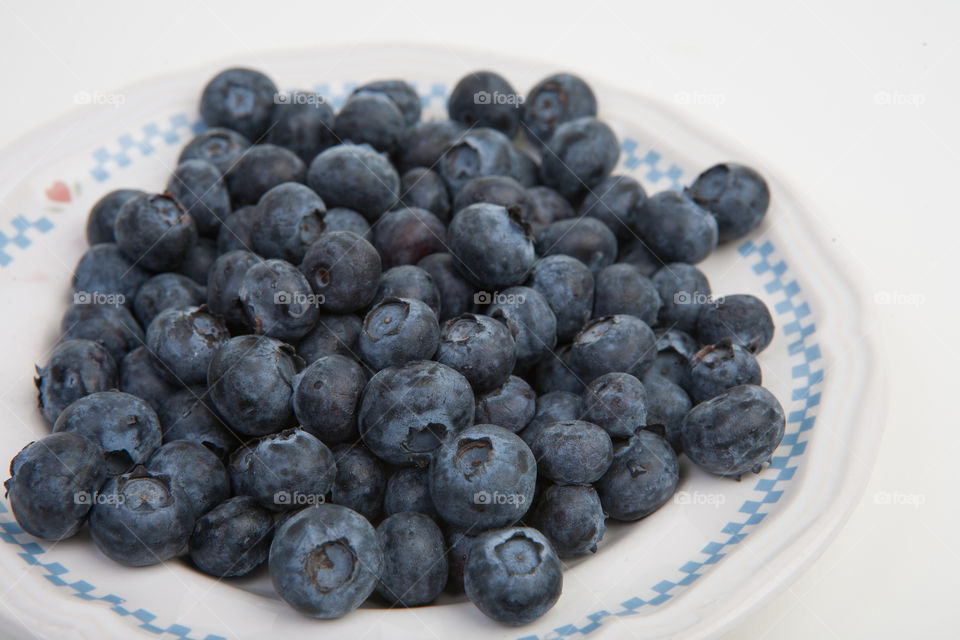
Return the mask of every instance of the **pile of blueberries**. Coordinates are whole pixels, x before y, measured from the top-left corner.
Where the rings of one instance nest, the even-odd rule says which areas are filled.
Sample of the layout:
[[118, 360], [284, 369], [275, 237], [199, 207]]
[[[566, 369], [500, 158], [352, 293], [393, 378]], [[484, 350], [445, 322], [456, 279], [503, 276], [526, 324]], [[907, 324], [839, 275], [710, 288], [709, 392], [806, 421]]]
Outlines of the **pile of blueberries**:
[[629, 175], [611, 175], [620, 155], [617, 136], [597, 115], [595, 94], [583, 80], [567, 73], [546, 77], [522, 97], [497, 73], [474, 72], [461, 79], [448, 98], [449, 119], [422, 121], [420, 97], [404, 81], [377, 81], [357, 87], [338, 112], [312, 92], [281, 93], [263, 73], [240, 68], [222, 71], [204, 88], [199, 108], [206, 129], [186, 145], [163, 193], [113, 190], [92, 207], [86, 230], [91, 245], [73, 273], [73, 303], [63, 316], [61, 339], [37, 374], [40, 411], [53, 430], [14, 457], [6, 487], [13, 512], [24, 531], [44, 540], [63, 540], [86, 525], [100, 552], [126, 566], [154, 565], [186, 554], [196, 569], [221, 579], [245, 575], [266, 562], [278, 595], [300, 612], [318, 618], [341, 617], [375, 595], [384, 606], [431, 604], [443, 590], [462, 592], [488, 616], [506, 624], [525, 624], [544, 614], [560, 598], [564, 560], [597, 551], [607, 520], [638, 521], [668, 502], [678, 483], [680, 453], [711, 473], [733, 477], [762, 468], [784, 435], [784, 413], [776, 398], [762, 387], [757, 355], [770, 344], [774, 329], [768, 308], [753, 295], [712, 296], [708, 279], [694, 264], [758, 226], [769, 207], [769, 187], [753, 169], [729, 162], [708, 168], [687, 189], [650, 195]]

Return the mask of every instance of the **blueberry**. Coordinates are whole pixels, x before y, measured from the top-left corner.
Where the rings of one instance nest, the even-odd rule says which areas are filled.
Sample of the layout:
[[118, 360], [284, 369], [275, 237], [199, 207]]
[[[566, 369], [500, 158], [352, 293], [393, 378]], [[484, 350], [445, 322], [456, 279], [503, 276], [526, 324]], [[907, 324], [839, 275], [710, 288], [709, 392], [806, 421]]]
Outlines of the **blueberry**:
[[557, 337], [560, 342], [568, 342], [574, 338], [581, 328], [593, 315], [595, 291], [595, 278], [589, 268], [577, 259], [566, 255], [552, 255], [539, 260], [535, 263], [531, 271], [528, 286], [543, 295], [557, 319]]
[[169, 180], [165, 192], [179, 202], [195, 222], [199, 233], [206, 236], [215, 236], [221, 223], [231, 212], [230, 198], [220, 170], [209, 162], [199, 159], [185, 160], [177, 166]]
[[538, 160], [526, 151], [513, 147], [511, 155], [511, 167], [510, 176], [526, 189], [535, 186], [539, 183], [540, 167]]
[[730, 388], [744, 384], [757, 385], [762, 383], [761, 368], [750, 352], [736, 344], [727, 338], [714, 345], [707, 345], [693, 356], [690, 361], [686, 388], [693, 403], [697, 404], [715, 396]]
[[208, 127], [225, 127], [238, 132], [251, 140], [256, 141], [268, 131], [278, 91], [271, 79], [259, 71], [243, 68], [231, 68], [220, 72], [207, 84], [203, 91], [200, 104], [201, 117]]
[[588, 484], [600, 480], [613, 461], [614, 449], [610, 435], [598, 425], [582, 420], [569, 420], [552, 423], [544, 427], [534, 439], [530, 447], [536, 457], [541, 475], [559, 484]]
[[294, 182], [286, 182], [273, 187], [262, 196], [257, 204], [251, 229], [252, 249], [257, 254], [266, 258], [278, 258], [298, 264], [302, 260], [307, 249], [325, 229], [324, 218], [326, 208], [322, 199], [306, 185]]
[[498, 130], [511, 137], [515, 135], [519, 127], [521, 112], [522, 98], [505, 78], [492, 71], [474, 71], [460, 79], [451, 92], [448, 101], [447, 107], [450, 118], [472, 127], [489, 127]]
[[269, 566], [274, 586], [281, 597], [296, 610], [312, 617], [326, 619], [341, 617], [358, 607], [372, 594], [380, 579], [384, 563], [383, 553], [374, 529], [366, 519], [350, 509], [338, 505], [324, 504], [306, 508], [289, 517], [276, 530], [269, 554]]
[[293, 378], [292, 406], [302, 428], [328, 444], [357, 441], [357, 414], [362, 393], [367, 381], [362, 367], [354, 361], [342, 355], [333, 354], [318, 358]]
[[783, 410], [776, 397], [763, 387], [752, 385], [742, 385], [730, 389], [694, 407], [683, 420], [680, 431], [683, 450], [692, 461], [702, 468], [714, 474], [738, 477], [749, 471], [758, 472], [764, 462], [768, 460], [783, 438], [785, 430], [785, 418]]
[[501, 386], [478, 397], [475, 413], [474, 421], [479, 424], [494, 424], [518, 434], [533, 417], [536, 407], [536, 394], [527, 382], [516, 376], [510, 376]]
[[652, 252], [665, 262], [683, 262], [692, 264], [702, 261], [717, 247], [717, 226], [716, 221], [707, 210], [702, 208], [686, 195], [676, 191], [663, 191], [649, 197], [645, 202], [643, 215], [639, 217], [636, 230]]
[[541, 172], [543, 183], [556, 190], [569, 200], [577, 198], [600, 185], [616, 165], [620, 152], [619, 143], [613, 131], [604, 123], [591, 117], [581, 117], [560, 124], [546, 143], [543, 153]]
[[189, 387], [170, 394], [160, 406], [157, 411], [162, 427], [164, 443], [182, 440], [194, 441], [202, 444], [221, 458], [226, 458], [240, 443], [240, 439], [224, 422], [216, 412], [205, 388], [201, 387]]
[[114, 391], [95, 392], [77, 400], [64, 409], [53, 426], [53, 431], [77, 433], [99, 444], [104, 453], [107, 471], [112, 475], [128, 471], [132, 465], [145, 463], [161, 445], [162, 433], [160, 422], [156, 412], [142, 399], [123, 392]]
[[515, 366], [517, 357], [517, 346], [506, 324], [490, 317], [467, 313], [449, 320], [443, 326], [440, 336], [440, 342], [436, 357], [438, 361], [453, 368], [466, 377], [476, 392], [483, 393], [497, 388], [508, 379]]
[[544, 428], [555, 422], [578, 420], [583, 417], [584, 410], [581, 395], [567, 391], [553, 391], [540, 396], [536, 399], [535, 412], [532, 418], [520, 434], [523, 439], [529, 446]]
[[99, 304], [73, 304], [65, 312], [61, 322], [61, 340], [88, 339], [99, 343], [109, 351], [115, 362], [119, 362], [126, 353], [143, 344], [144, 338], [143, 330], [125, 306], [110, 306]]
[[280, 96], [273, 110], [270, 127], [266, 135], [266, 142], [288, 149], [294, 153], [305, 163], [309, 163], [319, 153], [337, 143], [337, 139], [334, 133], [334, 113], [332, 108], [324, 97], [315, 93], [303, 91], [296, 91]]
[[401, 177], [401, 193], [400, 200], [403, 206], [428, 210], [444, 223], [448, 223], [451, 212], [451, 204], [446, 185], [441, 177], [435, 171], [422, 167], [415, 167], [405, 172]]
[[202, 384], [207, 381], [207, 371], [217, 348], [229, 340], [230, 336], [222, 320], [199, 307], [183, 307], [164, 310], [152, 321], [147, 330], [146, 343], [155, 359], [155, 366], [159, 374], [172, 382], [177, 382], [183, 385]]
[[507, 528], [481, 534], [473, 543], [464, 571], [466, 595], [484, 614], [501, 623], [517, 626], [532, 622], [548, 611], [558, 600], [562, 590], [563, 575], [561, 563], [546, 537], [534, 528]]
[[378, 303], [367, 313], [358, 342], [361, 355], [366, 363], [375, 370], [399, 366], [412, 361], [429, 360], [436, 353], [440, 340], [440, 328], [434, 312], [422, 301], [409, 298], [396, 298], [388, 297]]
[[663, 261], [653, 253], [643, 240], [638, 237], [635, 237], [630, 239], [622, 241], [618, 255], [618, 262], [630, 264], [638, 268], [643, 275], [652, 278], [664, 265]]
[[436, 451], [430, 467], [430, 492], [439, 516], [450, 525], [463, 531], [475, 533], [514, 524], [527, 512], [533, 499], [537, 474], [537, 462], [529, 447], [514, 433], [496, 425], [474, 425], [445, 440]]
[[185, 276], [200, 284], [206, 285], [208, 271], [219, 254], [216, 241], [206, 237], [199, 237], [195, 243], [188, 248], [183, 260], [174, 272]]
[[72, 282], [74, 298], [76, 302], [116, 302], [122, 304], [132, 304], [135, 296], [140, 287], [150, 276], [146, 270], [129, 259], [116, 244], [105, 243], [92, 246], [79, 261], [75, 269]]
[[323, 220], [326, 231], [347, 231], [352, 232], [368, 240], [372, 237], [371, 226], [363, 216], [354, 210], [343, 207], [338, 207], [328, 210], [324, 216]]
[[422, 268], [408, 264], [391, 267], [382, 273], [373, 306], [389, 297], [400, 298], [410, 298], [422, 301], [436, 314], [440, 311], [440, 294], [430, 274]]
[[670, 329], [657, 332], [657, 355], [650, 369], [660, 375], [665, 377], [681, 387], [686, 387], [688, 383], [690, 359], [701, 349], [697, 341], [684, 332], [677, 329]]
[[464, 572], [466, 563], [476, 537], [456, 530], [450, 530], [446, 536], [449, 572], [446, 589], [453, 593], [464, 593]]
[[605, 515], [598, 495], [595, 489], [589, 486], [562, 485], [552, 485], [546, 489], [540, 497], [529, 522], [546, 536], [560, 558], [567, 558], [596, 552], [597, 546], [605, 532]]
[[17, 454], [10, 463], [11, 478], [4, 483], [11, 510], [21, 528], [32, 536], [45, 540], [57, 541], [70, 537], [79, 531], [86, 519], [92, 503], [90, 498], [98, 492], [106, 477], [103, 451], [94, 441], [74, 433], [65, 432], [51, 434], [38, 441], [32, 442]]
[[627, 314], [636, 316], [651, 326], [656, 325], [661, 304], [661, 299], [656, 287], [651, 280], [642, 274], [640, 270], [629, 264], [620, 263], [610, 265], [597, 272], [595, 279], [596, 291], [593, 316], [598, 317], [619, 314]]
[[371, 378], [365, 389], [361, 402], [358, 424], [364, 443], [381, 459], [391, 464], [402, 465], [426, 462], [433, 451], [444, 439], [454, 436], [472, 423], [474, 412], [474, 395], [468, 381], [453, 369], [437, 362], [415, 362], [400, 367], [384, 369]]
[[183, 262], [187, 251], [197, 240], [197, 228], [192, 218], [176, 200], [166, 196], [143, 194], [126, 201], [118, 212], [114, 230], [118, 246], [128, 258], [145, 268], [157, 271], [173, 270]]
[[428, 470], [417, 467], [405, 467], [399, 469], [388, 478], [383, 501], [383, 510], [386, 517], [403, 512], [415, 512], [422, 513], [433, 518], [437, 517], [437, 513], [430, 495]]
[[603, 374], [613, 372], [627, 372], [639, 377], [650, 367], [656, 355], [656, 339], [652, 330], [638, 318], [628, 315], [612, 315], [590, 321], [577, 336], [571, 347], [568, 361], [571, 369], [583, 380], [588, 382]]
[[446, 249], [446, 230], [442, 221], [430, 212], [424, 209], [404, 207], [385, 212], [373, 227], [373, 244], [379, 252], [384, 266], [388, 268], [396, 265], [415, 264], [424, 257], [433, 253], [441, 252]]
[[345, 443], [332, 448], [336, 466], [336, 476], [332, 491], [332, 502], [352, 509], [372, 521], [380, 514], [383, 504], [386, 478], [382, 463], [364, 447], [354, 443]]
[[535, 260], [534, 244], [527, 225], [523, 222], [518, 210], [488, 203], [477, 203], [460, 210], [454, 217], [448, 229], [450, 252], [463, 276], [477, 286], [491, 290], [516, 285], [523, 282]]
[[528, 213], [528, 220], [537, 235], [550, 224], [559, 220], [575, 217], [575, 211], [568, 201], [556, 191], [546, 186], [535, 186], [527, 189]]
[[253, 264], [244, 274], [238, 292], [238, 297], [245, 314], [247, 324], [255, 333], [269, 336], [288, 342], [294, 342], [305, 336], [314, 327], [319, 316], [319, 306], [322, 301], [314, 295], [307, 279], [295, 266], [282, 259], [271, 259]]
[[643, 214], [643, 206], [647, 196], [642, 186], [632, 177], [624, 175], [616, 175], [609, 177], [594, 187], [584, 198], [579, 211], [580, 215], [594, 217], [605, 223], [618, 237], [627, 239], [633, 237], [638, 220]]
[[509, 138], [498, 130], [480, 127], [471, 129], [463, 133], [447, 147], [438, 164], [440, 174], [446, 183], [451, 194], [455, 194], [470, 180], [477, 177], [501, 175], [511, 175], [514, 159], [514, 149]]
[[248, 205], [236, 209], [224, 219], [218, 232], [217, 243], [218, 254], [222, 255], [235, 250], [241, 250], [252, 251], [253, 240], [252, 235], [253, 224], [256, 216], [256, 209], [254, 205]]
[[750, 294], [737, 294], [723, 297], [704, 305], [701, 309], [697, 320], [696, 335], [702, 344], [713, 344], [725, 338], [730, 338], [736, 344], [756, 354], [764, 350], [772, 340], [774, 332], [774, 326], [771, 314], [762, 300]]
[[692, 406], [691, 400], [685, 391], [677, 384], [653, 370], [649, 370], [643, 377], [643, 382], [647, 395], [647, 425], [663, 425], [666, 438], [674, 450], [679, 454], [682, 450], [682, 444], [680, 436], [680, 426], [683, 419]]
[[380, 80], [366, 83], [354, 89], [351, 96], [366, 93], [370, 93], [382, 95], [390, 99], [399, 109], [403, 115], [406, 126], [412, 126], [420, 120], [421, 112], [421, 100], [415, 89], [408, 83], [402, 80]]
[[610, 469], [596, 485], [604, 511], [614, 520], [629, 521], [638, 520], [652, 513], [669, 500], [676, 488], [679, 478], [679, 465], [673, 449], [663, 437], [646, 430], [641, 430], [626, 443], [617, 449]]
[[189, 542], [190, 557], [194, 565], [203, 572], [219, 578], [234, 577], [246, 575], [267, 560], [273, 532], [273, 516], [251, 496], [237, 496], [224, 501], [197, 520]]
[[711, 298], [711, 289], [707, 278], [697, 267], [684, 263], [671, 263], [665, 265], [657, 271], [652, 280], [660, 296], [662, 304], [658, 317], [660, 326], [674, 328], [690, 334], [695, 332], [697, 320], [701, 309]]
[[459, 137], [465, 128], [461, 123], [451, 120], [433, 120], [419, 122], [406, 131], [405, 137], [396, 153], [396, 163], [398, 171], [405, 173], [417, 167], [426, 168], [433, 168], [437, 166], [444, 153]]
[[213, 165], [224, 175], [250, 146], [250, 141], [244, 136], [230, 128], [210, 128], [194, 137], [182, 150], [178, 160], [178, 164], [195, 159], [203, 160]]
[[130, 394], [141, 398], [157, 411], [167, 398], [178, 390], [179, 385], [170, 383], [159, 375], [153, 363], [153, 358], [146, 346], [141, 346], [127, 353], [121, 361], [120, 370], [119, 389]]
[[577, 394], [581, 393], [584, 387], [584, 383], [581, 379], [569, 366], [570, 344], [555, 348], [527, 374], [533, 387], [540, 395], [556, 391], [567, 391]]
[[41, 412], [49, 424], [53, 424], [63, 409], [76, 400], [93, 393], [115, 388], [118, 382], [118, 372], [116, 363], [105, 348], [96, 342], [85, 340], [71, 340], [60, 343], [53, 350], [45, 367], [36, 367], [35, 384], [38, 390], [38, 399]]
[[583, 419], [598, 425], [607, 431], [611, 437], [629, 438], [640, 428], [647, 424], [647, 394], [642, 381], [627, 373], [611, 372], [598, 377], [588, 384], [583, 394], [583, 402], [584, 406]]
[[235, 331], [246, 328], [246, 315], [239, 297], [239, 290], [244, 277], [248, 269], [262, 260], [248, 250], [238, 249], [222, 254], [212, 265], [206, 282], [207, 306], [213, 314], [223, 317], [226, 324], [231, 330]]
[[199, 442], [188, 440], [176, 440], [164, 444], [152, 454], [145, 468], [154, 475], [167, 475], [173, 488], [178, 489], [186, 496], [194, 517], [198, 518], [230, 496], [230, 478], [225, 468], [216, 454]]
[[597, 271], [611, 264], [616, 260], [618, 248], [616, 236], [607, 226], [594, 217], [579, 217], [560, 220], [544, 228], [537, 241], [538, 254], [544, 256], [560, 254], [568, 255], [579, 260], [592, 270]]
[[234, 495], [249, 495], [257, 499], [261, 505], [273, 511], [286, 511], [299, 509], [307, 505], [322, 503], [334, 485], [337, 469], [333, 453], [321, 441], [302, 429], [289, 429], [253, 440], [233, 452], [230, 458], [229, 471]]
[[142, 326], [149, 326], [150, 322], [161, 312], [167, 309], [190, 306], [198, 306], [205, 303], [207, 298], [207, 292], [205, 287], [186, 276], [174, 273], [165, 273], [154, 276], [141, 286], [133, 302], [133, 308], [137, 318]]
[[300, 267], [316, 294], [323, 296], [322, 309], [329, 313], [347, 313], [362, 309], [372, 301], [376, 293], [381, 273], [381, 259], [376, 249], [367, 241], [351, 232], [326, 232], [321, 235], [308, 250]]
[[453, 203], [453, 211], [458, 212], [469, 205], [483, 202], [495, 204], [505, 207], [515, 206], [519, 208], [521, 217], [526, 220], [529, 216], [526, 188], [509, 176], [485, 176], [471, 179], [462, 186], [456, 194]]
[[559, 124], [582, 117], [595, 116], [597, 112], [597, 101], [590, 86], [578, 76], [567, 73], [559, 73], [544, 78], [531, 89], [524, 104], [522, 120], [527, 137], [535, 146], [542, 146], [550, 139]]
[[377, 535], [384, 554], [384, 567], [376, 592], [391, 606], [413, 607], [429, 604], [437, 598], [444, 588], [448, 575], [445, 541], [442, 532], [433, 519], [421, 513], [403, 512], [387, 517], [377, 528]]
[[557, 325], [556, 318], [547, 301], [540, 293], [528, 287], [511, 287], [498, 294], [498, 298], [489, 306], [486, 314], [506, 324], [517, 344], [517, 368], [522, 369], [529, 367], [547, 358], [557, 342]]
[[258, 144], [247, 149], [230, 168], [225, 175], [232, 203], [236, 207], [256, 204], [263, 195], [275, 186], [288, 182], [305, 183], [306, 173], [306, 164], [296, 155], [287, 149], [270, 144]]
[[94, 204], [89, 213], [85, 230], [88, 243], [92, 246], [102, 243], [113, 243], [115, 239], [113, 229], [117, 213], [122, 205], [130, 199], [144, 192], [136, 189], [119, 189], [107, 193]]
[[324, 201], [328, 207], [345, 207], [356, 211], [372, 223], [384, 212], [392, 208], [400, 198], [400, 178], [387, 157], [364, 145], [342, 144], [330, 148], [317, 155], [311, 163], [307, 176], [307, 183]]
[[438, 320], [442, 322], [468, 312], [473, 308], [474, 288], [462, 275], [457, 268], [453, 257], [448, 253], [434, 253], [420, 260], [416, 265], [429, 274], [438, 291], [439, 297], [439, 309]]
[[261, 336], [239, 336], [231, 339], [217, 348], [208, 370], [209, 395], [217, 411], [232, 429], [246, 436], [260, 436], [274, 432], [291, 425], [294, 419], [291, 403], [293, 378], [304, 366], [302, 359], [295, 355], [293, 348], [277, 340]]
[[306, 362], [310, 364], [327, 355], [340, 355], [355, 360], [359, 359], [359, 350], [358, 343], [359, 335], [362, 330], [362, 319], [352, 314], [337, 315], [321, 313], [314, 329], [301, 340], [297, 347], [297, 352]]
[[769, 189], [763, 177], [750, 167], [733, 163], [722, 163], [713, 166], [700, 174], [688, 191], [692, 198], [699, 204], [710, 211], [717, 220], [720, 242], [727, 242], [741, 238], [760, 225], [767, 211], [770, 199]]
[[399, 145], [403, 138], [406, 122], [397, 104], [384, 94], [371, 92], [359, 92], [351, 95], [336, 115], [334, 129], [335, 134], [339, 140], [359, 144], [368, 144], [378, 151], [390, 153]]
[[129, 566], [147, 566], [161, 563], [174, 557], [184, 548], [193, 529], [194, 520], [189, 502], [185, 494], [173, 486], [167, 476], [150, 474], [141, 466], [130, 473], [110, 478], [100, 492], [100, 496], [90, 511], [90, 535], [97, 547], [108, 557], [121, 564]]

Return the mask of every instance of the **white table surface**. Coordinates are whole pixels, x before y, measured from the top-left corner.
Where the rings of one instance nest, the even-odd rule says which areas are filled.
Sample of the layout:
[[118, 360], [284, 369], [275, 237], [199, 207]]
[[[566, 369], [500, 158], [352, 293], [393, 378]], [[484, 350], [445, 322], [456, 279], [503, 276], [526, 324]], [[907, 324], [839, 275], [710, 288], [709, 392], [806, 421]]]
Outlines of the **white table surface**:
[[727, 638], [956, 638], [960, 609], [960, 482], [960, 413], [949, 403], [958, 401], [957, 339], [960, 142], [960, 5], [940, 2], [831, 2], [617, 3], [600, 0], [543, 3], [505, 2], [310, 2], [260, 3], [193, 1], [73, 3], [0, 0], [0, 146], [74, 107], [76, 93], [117, 92], [126, 85], [205, 62], [268, 50], [335, 44], [345, 47], [388, 41], [471, 47], [550, 61], [557, 67], [675, 104], [678, 111], [752, 151], [758, 165], [785, 176], [827, 224], [833, 240], [860, 265], [862, 288], [875, 300], [871, 330], [883, 352], [889, 386], [889, 412], [875, 469], [861, 501], [834, 543], [788, 589], [754, 612]]

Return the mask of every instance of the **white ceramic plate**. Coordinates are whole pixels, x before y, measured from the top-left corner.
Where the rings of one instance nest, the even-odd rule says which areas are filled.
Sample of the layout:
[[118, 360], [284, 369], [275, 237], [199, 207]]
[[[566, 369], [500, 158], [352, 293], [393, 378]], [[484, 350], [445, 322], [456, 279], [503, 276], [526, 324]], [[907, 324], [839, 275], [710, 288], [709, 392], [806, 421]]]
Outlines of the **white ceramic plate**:
[[[610, 526], [598, 554], [568, 569], [560, 602], [542, 619], [520, 630], [498, 626], [462, 600], [411, 610], [362, 609], [338, 621], [315, 621], [298, 615], [277, 599], [264, 573], [235, 582], [210, 579], [179, 560], [151, 568], [129, 569], [112, 563], [97, 551], [85, 533], [57, 545], [38, 541], [19, 530], [5, 501], [0, 504], [0, 616], [7, 632], [21, 636], [96, 638], [170, 637], [195, 639], [283, 637], [434, 638], [481, 636], [508, 638], [714, 636], [778, 589], [821, 552], [857, 498], [870, 468], [882, 423], [876, 396], [880, 382], [873, 352], [863, 338], [863, 307], [848, 279], [848, 269], [807, 212], [775, 176], [767, 175], [774, 199], [766, 222], [745, 241], [722, 249], [701, 265], [717, 295], [751, 292], [768, 302], [778, 326], [773, 344], [760, 356], [766, 385], [779, 397], [788, 415], [786, 436], [767, 470], [739, 481], [708, 476], [683, 459], [681, 484], [674, 500], [638, 524]], [[68, 300], [71, 270], [85, 249], [84, 224], [88, 208], [106, 191], [121, 187], [162, 189], [182, 146], [198, 127], [197, 100], [203, 85], [220, 67], [210, 67], [142, 84], [118, 95], [88, 95], [90, 104], [0, 152], [0, 305], [3, 311], [0, 458], [3, 462], [47, 430], [37, 410], [32, 365], [46, 361]], [[480, 53], [390, 46], [275, 54], [224, 63], [257, 66], [271, 75], [282, 89], [315, 88], [338, 103], [355, 83], [387, 77], [401, 77], [417, 83], [428, 117], [443, 114], [446, 89], [471, 68], [496, 68], [523, 91], [554, 69]], [[701, 170], [720, 160], [739, 160], [763, 169], [763, 163], [696, 130], [654, 102], [597, 85], [601, 115], [622, 139], [620, 171], [634, 175], [651, 192], [686, 184]]]

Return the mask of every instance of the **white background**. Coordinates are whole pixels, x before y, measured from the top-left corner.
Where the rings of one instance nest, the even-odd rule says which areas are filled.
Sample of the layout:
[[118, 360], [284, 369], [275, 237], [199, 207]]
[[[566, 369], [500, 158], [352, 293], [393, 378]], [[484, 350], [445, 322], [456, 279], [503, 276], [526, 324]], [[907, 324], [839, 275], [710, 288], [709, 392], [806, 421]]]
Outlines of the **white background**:
[[[871, 401], [890, 404], [880, 454], [862, 500], [830, 548], [788, 589], [746, 618], [729, 638], [956, 638], [960, 587], [960, 508], [958, 504], [960, 445], [958, 337], [960, 225], [960, 5], [946, 2], [856, 2], [620, 3], [591, 0], [537, 4], [521, 2], [257, 2], [169, 1], [149, 5], [131, 2], [73, 3], [0, 0], [0, 146], [72, 108], [76, 92], [118, 92], [126, 85], [202, 63], [260, 51], [336, 44], [347, 57], [353, 46], [400, 41], [450, 46], [464, 46], [543, 60], [592, 79], [654, 97], [752, 152], [755, 165], [785, 177], [826, 223], [832, 240], [859, 264], [861, 288], [875, 302], [870, 330], [882, 350], [889, 395]], [[390, 76], [390, 60], [384, 60], [384, 76]]]

